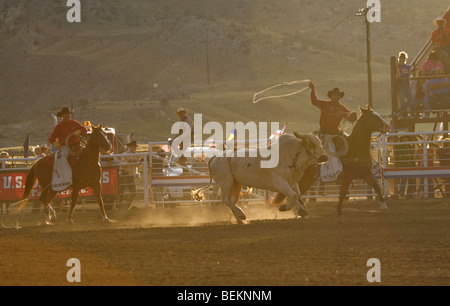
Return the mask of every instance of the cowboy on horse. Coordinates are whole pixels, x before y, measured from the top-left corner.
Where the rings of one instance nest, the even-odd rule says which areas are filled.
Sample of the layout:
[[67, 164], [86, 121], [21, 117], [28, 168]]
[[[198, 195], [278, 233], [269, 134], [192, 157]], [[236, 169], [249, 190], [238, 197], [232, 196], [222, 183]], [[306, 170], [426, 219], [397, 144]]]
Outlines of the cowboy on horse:
[[54, 145], [56, 149], [60, 149], [65, 143], [67, 136], [73, 133], [73, 134], [68, 140], [68, 144], [72, 151], [79, 152], [81, 147], [80, 141], [77, 135], [86, 135], [87, 131], [85, 127], [81, 125], [77, 120], [71, 119], [72, 112], [65, 106], [62, 110], [57, 113], [57, 117], [61, 117], [62, 121], [56, 125], [53, 131], [49, 137], [49, 142]]
[[328, 96], [331, 100], [319, 100], [316, 95], [314, 82], [310, 82], [309, 87], [311, 90], [311, 101], [313, 105], [317, 107], [321, 110], [321, 114], [319, 123], [320, 127], [319, 132], [319, 136], [322, 140], [324, 135], [344, 135], [344, 132], [340, 130], [339, 126], [340, 126], [342, 120], [345, 119], [352, 123], [357, 122], [357, 113], [349, 110], [342, 104], [338, 101], [344, 97], [344, 92], [337, 88], [332, 89], [328, 92]]
[[65, 106], [62, 110], [57, 113], [57, 116], [62, 118], [62, 121], [56, 125], [48, 140], [57, 150], [54, 161], [53, 168], [52, 189], [56, 191], [62, 191], [72, 184], [72, 172], [71, 167], [68, 161], [69, 151], [76, 155], [81, 151], [81, 143], [78, 136], [87, 134], [87, 129], [77, 121], [71, 118], [72, 112]]

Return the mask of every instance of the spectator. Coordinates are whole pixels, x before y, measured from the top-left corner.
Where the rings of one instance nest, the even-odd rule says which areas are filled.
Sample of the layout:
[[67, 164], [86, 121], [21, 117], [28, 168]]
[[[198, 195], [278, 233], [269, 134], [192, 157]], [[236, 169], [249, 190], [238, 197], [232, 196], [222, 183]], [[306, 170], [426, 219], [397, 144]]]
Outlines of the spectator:
[[[444, 141], [443, 146], [437, 150], [437, 158], [439, 162], [439, 166], [444, 167], [450, 167], [450, 138], [445, 138]], [[450, 198], [450, 177], [445, 177], [444, 179], [443, 177], [444, 197], [446, 198]]]
[[[427, 80], [424, 86], [424, 91], [426, 95], [424, 105], [429, 108], [440, 109], [445, 109], [449, 107], [450, 91], [449, 92], [450, 81], [446, 78], [438, 78], [434, 79]], [[435, 71], [435, 75], [443, 75], [443, 68], [439, 67]]]
[[[428, 102], [428, 99], [426, 99], [426, 95], [424, 91], [424, 85], [426, 81], [421, 79], [412, 82], [413, 86], [414, 104], [415, 109], [418, 109], [421, 105], [422, 107], [425, 112], [424, 116], [428, 118], [430, 109]], [[419, 76], [421, 76], [423, 72], [419, 70]]]
[[[430, 148], [429, 144], [426, 144], [426, 151], [423, 145], [423, 141], [421, 141], [418, 146], [416, 153], [417, 166], [420, 168], [434, 167], [435, 153], [434, 149]], [[433, 178], [428, 178], [425, 180], [424, 178], [420, 178], [420, 183], [418, 187], [418, 192], [420, 193], [424, 192], [426, 183], [428, 187], [428, 198], [434, 198], [434, 185]], [[425, 159], [426, 156], [426, 161]]]
[[[414, 144], [408, 143], [413, 140], [407, 135], [402, 135], [399, 139], [398, 144], [394, 145], [393, 151], [394, 159], [394, 163], [396, 167], [406, 168], [407, 167], [415, 167], [415, 158], [414, 160], [415, 149]], [[415, 178], [400, 178], [399, 195], [398, 193], [399, 198], [414, 198], [414, 195], [416, 187]]]
[[100, 160], [100, 165], [103, 166], [107, 166], [116, 164], [120, 164], [120, 160], [112, 156], [110, 157], [105, 157], [105, 155], [113, 155], [113, 152], [111, 151], [106, 151], [105, 149], [101, 149], [100, 153], [101, 153], [102, 156]]
[[449, 54], [445, 51], [442, 50], [440, 43], [437, 42], [433, 44], [433, 50], [437, 55], [439, 61], [443, 64], [444, 68], [444, 74], [450, 74], [450, 59]]
[[155, 155], [152, 155], [152, 165], [151, 163], [152, 169], [152, 176], [162, 176], [163, 174], [163, 169], [164, 163], [162, 159], [160, 158], [165, 158], [165, 153], [160, 146], [153, 145], [152, 148], [152, 153]]
[[447, 20], [442, 17], [438, 17], [438, 18], [434, 20], [434, 23], [437, 28], [432, 32], [432, 42], [434, 43], [439, 42], [442, 47], [442, 49], [448, 53], [450, 52], [450, 28], [446, 27], [447, 23]]
[[440, 67], [440, 68], [444, 69], [444, 65], [439, 61], [438, 56], [435, 51], [431, 51], [426, 61], [422, 64], [421, 69], [423, 73], [423, 75], [427, 76], [428, 75], [433, 75], [437, 74], [435, 72], [436, 68]]
[[40, 147], [39, 145], [34, 148], [34, 153], [37, 158], [41, 158], [45, 156], [45, 152], [44, 154], [42, 151], [41, 145]]
[[[179, 108], [176, 113], [179, 117], [179, 122], [184, 122], [188, 124], [189, 125], [191, 134], [190, 143], [188, 143], [188, 147], [189, 145], [190, 147], [194, 140], [194, 125], [192, 119], [188, 116], [187, 115], [187, 110], [183, 108]], [[179, 132], [174, 138], [175, 139], [183, 134], [183, 129], [180, 129]], [[180, 149], [183, 150], [183, 141], [180, 146]]]
[[407, 52], [400, 52], [399, 55], [397, 65], [397, 78], [402, 78], [397, 81], [397, 89], [400, 103], [400, 107], [396, 113], [402, 112], [407, 110], [411, 111], [414, 110], [414, 99], [411, 87], [408, 78], [410, 77], [411, 65], [406, 64], [408, 57]]
[[44, 156], [47, 155], [49, 147], [48, 148], [47, 144], [42, 144], [41, 146], [40, 144], [41, 150], [41, 151]]
[[[0, 153], [0, 157], [1, 159], [5, 159], [10, 158], [10, 156], [8, 152], [4, 151]], [[1, 166], [0, 168], [7, 169], [7, 168], [11, 168], [11, 166], [7, 161], [3, 161], [1, 162]]]
[[[124, 156], [121, 160], [122, 166], [120, 171], [119, 182], [119, 208], [127, 208], [129, 209], [133, 207], [132, 204], [136, 196], [136, 185], [135, 176], [139, 176], [138, 169], [139, 158], [137, 157]], [[126, 145], [128, 147], [128, 151], [124, 152], [124, 154], [135, 154], [137, 149], [137, 145], [136, 141], [132, 141]]]

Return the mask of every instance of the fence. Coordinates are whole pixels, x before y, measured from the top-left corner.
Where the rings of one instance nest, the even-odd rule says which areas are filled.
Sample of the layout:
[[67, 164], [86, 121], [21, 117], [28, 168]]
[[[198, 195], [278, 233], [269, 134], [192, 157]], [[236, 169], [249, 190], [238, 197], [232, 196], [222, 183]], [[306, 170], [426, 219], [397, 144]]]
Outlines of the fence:
[[384, 194], [390, 193], [401, 198], [427, 198], [448, 197], [450, 192], [449, 184], [450, 172], [450, 141], [445, 139], [443, 135], [448, 135], [448, 131], [440, 131], [436, 132], [412, 133], [390, 133], [381, 137], [380, 152], [382, 158], [380, 164], [383, 171], [383, 176]]
[[[189, 158], [183, 159], [170, 152], [166, 152], [159, 148], [167, 142], [151, 142], [149, 146], [149, 152], [141, 152], [133, 154], [101, 155], [101, 161], [104, 173], [102, 178], [105, 206], [109, 209], [130, 208], [133, 203], [145, 207], [170, 207], [192, 205], [220, 205], [220, 190], [215, 183], [205, 192], [206, 200], [200, 203], [193, 200], [191, 193], [192, 189], [205, 186], [209, 183], [210, 179], [204, 152], [215, 148], [192, 148], [194, 154]], [[438, 132], [414, 133], [390, 133], [374, 138], [372, 145], [373, 172], [383, 189], [385, 196], [389, 195], [400, 198], [441, 198], [450, 196], [450, 140], [443, 140], [443, 135], [448, 135], [448, 130]], [[9, 206], [20, 200], [25, 186], [26, 174], [36, 158], [0, 159], [0, 165], [9, 167], [0, 169], [0, 212], [7, 213]], [[337, 199], [339, 195], [339, 186], [336, 182], [324, 183], [318, 181], [304, 197], [311, 200], [319, 198]], [[374, 197], [373, 190], [361, 180], [355, 180], [350, 187], [348, 197]], [[267, 201], [271, 195], [269, 191], [254, 189], [251, 193], [241, 196], [242, 204]], [[90, 204], [93, 199], [88, 190], [83, 190], [80, 195], [81, 206], [77, 206], [78, 209], [90, 209]], [[70, 191], [58, 194], [57, 202], [70, 200]], [[36, 203], [40, 192], [36, 189], [32, 198]], [[97, 208], [97, 203], [93, 207]]]

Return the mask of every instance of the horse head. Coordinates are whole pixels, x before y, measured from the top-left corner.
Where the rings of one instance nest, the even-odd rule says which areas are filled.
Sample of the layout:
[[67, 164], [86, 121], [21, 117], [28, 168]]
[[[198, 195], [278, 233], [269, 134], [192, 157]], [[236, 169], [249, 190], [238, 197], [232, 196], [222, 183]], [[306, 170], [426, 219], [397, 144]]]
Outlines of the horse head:
[[381, 117], [381, 115], [376, 112], [368, 105], [367, 104], [366, 108], [359, 107], [361, 114], [361, 115], [358, 121], [361, 125], [363, 125], [365, 129], [371, 132], [375, 132], [386, 133], [390, 131], [390, 126], [388, 122]]
[[100, 123], [98, 127], [92, 126], [92, 133], [90, 137], [89, 142], [90, 142], [94, 143], [97, 147], [106, 150], [104, 151], [108, 151], [110, 150], [112, 145], [106, 136], [102, 129], [102, 125]]

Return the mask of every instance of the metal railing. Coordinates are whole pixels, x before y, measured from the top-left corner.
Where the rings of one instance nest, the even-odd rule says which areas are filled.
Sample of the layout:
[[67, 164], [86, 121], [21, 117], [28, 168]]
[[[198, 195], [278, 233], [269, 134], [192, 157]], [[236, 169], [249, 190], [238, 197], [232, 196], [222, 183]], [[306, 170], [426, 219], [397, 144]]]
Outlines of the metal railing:
[[450, 190], [448, 186], [450, 175], [450, 158], [448, 154], [450, 150], [449, 140], [443, 139], [450, 131], [438, 131], [434, 132], [409, 133], [407, 132], [399, 133], [390, 133], [382, 136], [380, 151], [382, 157], [381, 164], [383, 170], [384, 190], [385, 194], [391, 194], [399, 197], [414, 198], [429, 198], [448, 197]]

